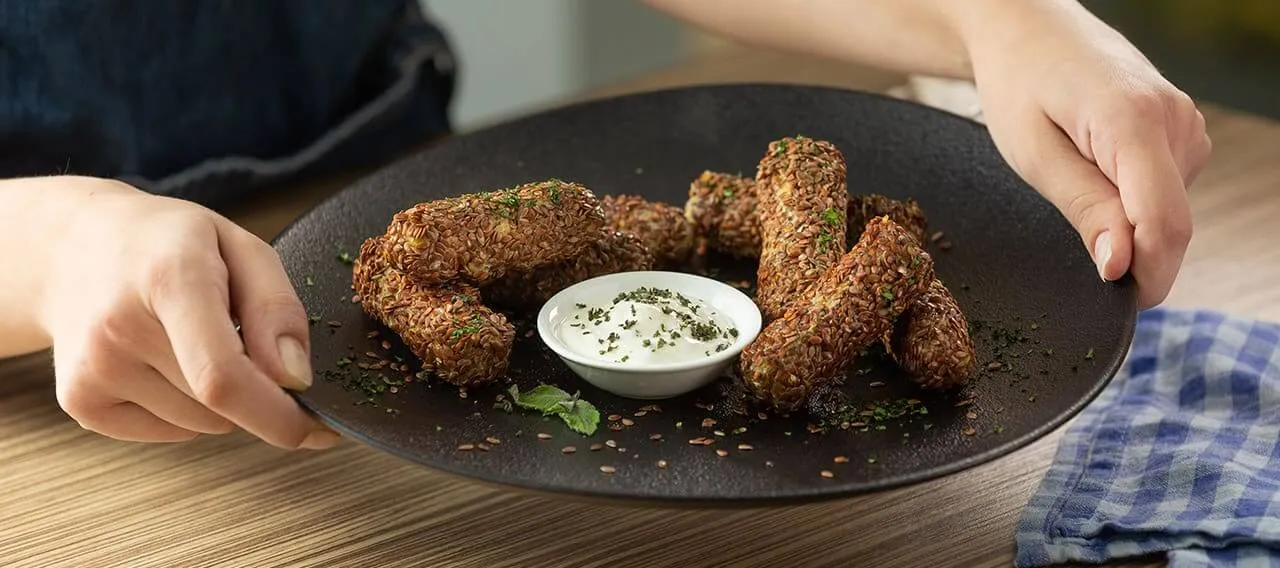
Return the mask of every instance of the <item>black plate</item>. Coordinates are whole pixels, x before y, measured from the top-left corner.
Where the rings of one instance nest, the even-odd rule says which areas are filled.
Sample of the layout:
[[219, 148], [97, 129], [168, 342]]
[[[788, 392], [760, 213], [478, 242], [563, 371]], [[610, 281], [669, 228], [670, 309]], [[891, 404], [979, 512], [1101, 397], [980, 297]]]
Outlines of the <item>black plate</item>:
[[[831, 89], [775, 85], [738, 85], [688, 88], [633, 95], [563, 108], [453, 139], [370, 176], [314, 209], [283, 233], [275, 243], [306, 307], [320, 321], [312, 326], [317, 380], [300, 401], [348, 437], [433, 468], [505, 485], [581, 496], [718, 505], [755, 505], [831, 498], [923, 481], [986, 462], [1027, 444], [1063, 423], [1094, 398], [1117, 369], [1130, 343], [1136, 314], [1134, 285], [1101, 283], [1076, 234], [1061, 215], [1008, 169], [980, 124], [930, 108], [877, 95]], [[635, 424], [617, 432], [603, 421], [597, 434], [587, 439], [540, 415], [494, 409], [501, 386], [470, 391], [465, 399], [450, 385], [415, 381], [369, 399], [349, 380], [361, 370], [338, 360], [376, 351], [387, 333], [350, 301], [350, 271], [340, 254], [354, 253], [365, 237], [383, 232], [393, 213], [420, 201], [554, 177], [581, 182], [600, 194], [633, 193], [683, 205], [689, 182], [704, 169], [751, 174], [770, 140], [796, 134], [831, 140], [846, 154], [850, 190], [916, 198], [943, 239], [930, 245], [937, 271], [973, 321], [983, 374], [963, 394], [929, 395], [903, 383], [891, 367], [861, 362], [846, 388], [856, 402], [888, 401], [859, 425], [811, 434], [807, 416], [761, 420], [733, 415], [716, 389], [660, 403], [661, 411], [634, 416], [645, 403], [612, 397], [583, 383], [542, 346], [527, 318], [520, 325], [509, 377], [526, 389], [543, 381], [579, 391], [606, 415], [619, 414]], [[711, 266], [726, 280], [753, 279], [754, 265], [713, 259]], [[460, 444], [484, 444], [487, 437], [501, 440], [489, 450], [458, 451]], [[893, 418], [905, 399], [919, 399], [914, 411]], [[367, 372], [399, 381], [406, 374], [385, 369]], [[696, 436], [715, 439], [711, 447], [688, 443]], [[617, 445], [590, 452], [590, 445], [608, 440]], [[392, 343], [391, 351], [411, 361], [400, 345]], [[996, 359], [1004, 362], [1000, 369], [986, 369]]]

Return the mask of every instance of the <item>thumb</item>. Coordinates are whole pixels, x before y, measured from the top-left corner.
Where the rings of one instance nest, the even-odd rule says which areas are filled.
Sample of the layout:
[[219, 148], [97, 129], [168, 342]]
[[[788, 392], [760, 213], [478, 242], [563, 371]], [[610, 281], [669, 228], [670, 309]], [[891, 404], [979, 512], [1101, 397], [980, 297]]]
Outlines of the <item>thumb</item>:
[[1083, 157], [1068, 137], [1047, 118], [1043, 117], [1032, 125], [1034, 131], [1027, 133], [1027, 140], [1034, 141], [1031, 153], [1037, 161], [1035, 166], [1022, 174], [1043, 196], [1059, 209], [1080, 235], [1092, 258], [1102, 279], [1108, 281], [1117, 280], [1129, 271], [1133, 256], [1134, 229], [1126, 214], [1119, 190], [1097, 166]]
[[312, 384], [312, 367], [310, 359], [310, 337], [305, 309], [298, 298], [276, 252], [271, 246], [229, 221], [219, 222], [219, 239], [228, 273], [231, 305], [240, 322], [244, 344], [250, 359], [280, 386], [294, 390], [304, 390]]

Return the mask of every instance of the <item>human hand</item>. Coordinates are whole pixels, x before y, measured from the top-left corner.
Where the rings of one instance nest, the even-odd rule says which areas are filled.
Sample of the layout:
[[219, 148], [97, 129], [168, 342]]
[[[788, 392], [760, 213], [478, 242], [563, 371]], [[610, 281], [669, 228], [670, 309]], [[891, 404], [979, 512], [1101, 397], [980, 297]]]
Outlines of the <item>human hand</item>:
[[[272, 247], [209, 210], [187, 202], [152, 196], [121, 183], [91, 178], [45, 178], [66, 205], [66, 227], [51, 255], [39, 318], [53, 341], [58, 404], [83, 427], [120, 440], [158, 442], [184, 441], [202, 434], [224, 434], [238, 426], [279, 448], [322, 449], [335, 444], [339, 437], [310, 416], [281, 388], [305, 389], [311, 382], [307, 317]], [[233, 314], [242, 327], [242, 338], [237, 335]]]
[[1152, 307], [1164, 301], [1177, 275], [1192, 234], [1192, 222], [1186, 192], [1210, 157], [1211, 143], [1205, 131], [1205, 119], [1188, 96], [1169, 83], [1133, 45], [1073, 1], [1035, 0], [1026, 2], [985, 2], [991, 8], [969, 12], [965, 37], [985, 118], [996, 145], [1013, 168], [1064, 214], [1080, 234], [1104, 280], [1112, 281], [1130, 272], [1138, 283], [1140, 308]]

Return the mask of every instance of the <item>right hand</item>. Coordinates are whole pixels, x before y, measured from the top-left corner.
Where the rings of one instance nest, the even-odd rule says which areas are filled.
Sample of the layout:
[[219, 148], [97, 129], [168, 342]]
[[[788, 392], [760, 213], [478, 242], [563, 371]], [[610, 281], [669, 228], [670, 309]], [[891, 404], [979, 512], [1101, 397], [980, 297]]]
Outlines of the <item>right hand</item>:
[[[302, 409], [282, 388], [305, 390], [312, 381], [307, 316], [271, 246], [222, 217], [193, 203], [149, 195], [122, 183], [100, 179], [67, 177], [55, 190], [64, 191], [59, 203], [67, 203], [67, 223], [51, 256], [40, 313], [42, 324], [53, 341], [57, 399], [62, 409], [86, 429], [120, 440], [154, 442], [184, 441], [202, 434], [225, 434], [239, 427], [273, 445], [285, 449], [322, 449], [334, 445], [339, 437]], [[236, 333], [234, 317], [242, 327], [242, 337]]]

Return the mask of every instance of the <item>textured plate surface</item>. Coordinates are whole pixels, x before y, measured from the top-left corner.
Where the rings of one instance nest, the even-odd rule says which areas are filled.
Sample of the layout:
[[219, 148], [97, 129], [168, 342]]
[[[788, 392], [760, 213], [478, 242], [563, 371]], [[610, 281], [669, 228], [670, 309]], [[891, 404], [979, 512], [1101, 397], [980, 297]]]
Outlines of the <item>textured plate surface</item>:
[[[755, 505], [831, 498], [907, 484], [954, 473], [1018, 449], [1065, 422], [1095, 396], [1116, 371], [1130, 343], [1135, 315], [1135, 286], [1101, 282], [1077, 235], [1057, 212], [1007, 168], [981, 125], [940, 111], [876, 95], [830, 89], [774, 85], [735, 85], [676, 89], [592, 102], [526, 118], [448, 141], [368, 177], [306, 214], [274, 243], [310, 314], [317, 380], [299, 400], [348, 437], [431, 467], [499, 484], [580, 496], [708, 505]], [[646, 403], [611, 397], [573, 376], [539, 341], [533, 329], [534, 305], [520, 323], [509, 378], [527, 389], [541, 382], [556, 384], [598, 405], [603, 416], [619, 414], [635, 424], [615, 432], [604, 419], [596, 435], [586, 438], [536, 414], [493, 408], [502, 385], [461, 394], [448, 384], [414, 381], [368, 398], [363, 391], [370, 381], [398, 383], [407, 373], [357, 367], [391, 335], [350, 301], [350, 268], [339, 256], [355, 253], [364, 238], [382, 232], [393, 213], [416, 202], [554, 177], [583, 183], [599, 194], [634, 193], [682, 206], [690, 181], [705, 169], [751, 174], [770, 140], [796, 134], [833, 141], [847, 157], [850, 190], [916, 198], [943, 239], [929, 245], [937, 270], [973, 323], [983, 374], [961, 394], [929, 395], [905, 384], [892, 367], [859, 361], [844, 391], [871, 410], [823, 433], [812, 433], [807, 416], [766, 419], [737, 415], [716, 388], [659, 404], [660, 410], [635, 415]], [[754, 265], [713, 258], [709, 267], [725, 280], [754, 280]], [[458, 451], [460, 444], [484, 444], [487, 437], [501, 440], [487, 451]], [[412, 358], [392, 339], [390, 351], [410, 362]], [[689, 444], [700, 436], [715, 440], [711, 446]]]

